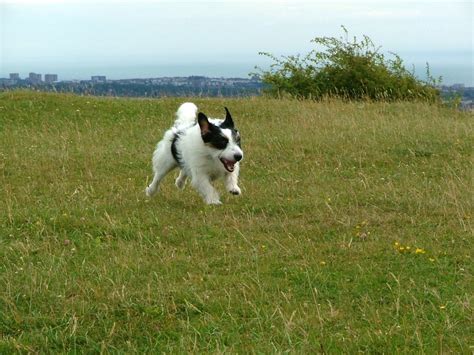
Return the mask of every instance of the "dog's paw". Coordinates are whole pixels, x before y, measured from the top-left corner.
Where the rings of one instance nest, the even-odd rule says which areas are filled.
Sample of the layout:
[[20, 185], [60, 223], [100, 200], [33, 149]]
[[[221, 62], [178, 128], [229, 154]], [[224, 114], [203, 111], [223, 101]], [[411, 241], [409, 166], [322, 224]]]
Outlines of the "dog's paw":
[[213, 205], [215, 206], [222, 205], [222, 202], [220, 201], [212, 201], [214, 202], [209, 202], [208, 205]]
[[175, 180], [175, 184], [178, 189], [183, 190], [185, 186], [186, 182], [186, 181], [187, 180], [178, 178]]
[[153, 189], [152, 187], [148, 186], [145, 190], [145, 192], [146, 196], [151, 198], [152, 197], [155, 195], [158, 189], [157, 188]]
[[223, 203], [218, 199], [207, 199], [205, 200], [206, 204], [211, 205], [220, 205]]
[[229, 190], [230, 193], [234, 195], [240, 195], [241, 193], [241, 189], [237, 186], [235, 186], [230, 189]]

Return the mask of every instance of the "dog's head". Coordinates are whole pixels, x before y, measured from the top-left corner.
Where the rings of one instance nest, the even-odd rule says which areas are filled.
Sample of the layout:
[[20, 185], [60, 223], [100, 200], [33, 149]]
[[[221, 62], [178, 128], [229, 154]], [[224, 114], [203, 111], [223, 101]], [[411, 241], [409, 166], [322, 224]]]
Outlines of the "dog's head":
[[226, 106], [226, 116], [225, 120], [213, 123], [209, 121], [208, 117], [201, 112], [198, 115], [198, 123], [200, 127], [202, 139], [205, 145], [209, 147], [212, 156], [219, 159], [222, 164], [224, 169], [229, 172], [234, 172], [235, 164], [243, 159], [243, 152], [241, 148], [240, 138], [240, 134], [236, 128], [235, 128], [233, 120], [229, 111]]

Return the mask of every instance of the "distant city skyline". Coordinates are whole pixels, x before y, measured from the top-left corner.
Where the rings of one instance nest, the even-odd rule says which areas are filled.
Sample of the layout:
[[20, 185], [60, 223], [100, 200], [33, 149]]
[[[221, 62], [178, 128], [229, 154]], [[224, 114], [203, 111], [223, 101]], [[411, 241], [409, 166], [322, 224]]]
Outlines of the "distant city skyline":
[[473, 8], [470, 1], [363, 1], [343, 2], [255, 0], [251, 1], [182, 1], [160, 0], [117, 1], [17, 0], [0, 0], [0, 77], [8, 77], [8, 73], [20, 73], [24, 78], [29, 72], [44, 73], [58, 73], [60, 80], [88, 78], [93, 75], [105, 75], [111, 79], [198, 75], [232, 77], [246, 77], [257, 65], [265, 67], [270, 62], [257, 54], [260, 50], [280, 55], [305, 53], [312, 48], [311, 39], [317, 36], [342, 36], [340, 25], [346, 25], [351, 36], [366, 34], [385, 52], [392, 51], [402, 56], [408, 69], [415, 65], [417, 74], [423, 78], [426, 62], [430, 63], [433, 76], [443, 75], [445, 84], [460, 82], [474, 86], [472, 74], [473, 51], [472, 22]]

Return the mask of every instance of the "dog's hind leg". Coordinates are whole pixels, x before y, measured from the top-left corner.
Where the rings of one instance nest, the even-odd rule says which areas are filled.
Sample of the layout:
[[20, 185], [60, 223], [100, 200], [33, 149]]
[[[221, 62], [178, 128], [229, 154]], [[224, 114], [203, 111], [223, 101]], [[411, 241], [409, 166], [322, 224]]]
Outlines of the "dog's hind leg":
[[179, 176], [177, 178], [175, 182], [175, 184], [180, 190], [184, 189], [186, 181], [187, 176], [183, 170], [180, 170]]
[[228, 173], [225, 177], [225, 186], [227, 190], [228, 191], [232, 194], [235, 195], [239, 195], [241, 194], [241, 190], [238, 185], [239, 167], [239, 163], [235, 164], [234, 170], [232, 173]]
[[153, 158], [153, 166], [155, 174], [153, 180], [149, 186], [145, 190], [147, 197], [151, 197], [155, 195], [159, 189], [159, 185], [161, 181], [167, 173], [177, 166], [177, 165], [173, 158], [169, 156], [156, 154]]
[[159, 185], [160, 180], [161, 180], [158, 173], [155, 173], [154, 176], [153, 181], [147, 187], [145, 191], [145, 192], [148, 197], [152, 197], [157, 193]]

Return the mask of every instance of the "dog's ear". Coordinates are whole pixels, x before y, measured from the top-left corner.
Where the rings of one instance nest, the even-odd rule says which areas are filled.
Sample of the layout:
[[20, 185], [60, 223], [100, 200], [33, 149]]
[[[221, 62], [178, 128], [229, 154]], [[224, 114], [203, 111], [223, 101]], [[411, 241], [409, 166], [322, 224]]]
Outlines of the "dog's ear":
[[204, 114], [205, 113], [199, 112], [198, 117], [198, 123], [200, 127], [202, 137], [203, 136], [207, 134], [211, 131], [212, 127], [211, 126], [212, 124], [208, 121], [208, 117]]
[[230, 113], [227, 107], [225, 107], [226, 115], [226, 117], [224, 121], [220, 126], [222, 128], [226, 128], [233, 129], [234, 127], [234, 123]]

